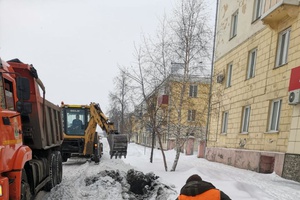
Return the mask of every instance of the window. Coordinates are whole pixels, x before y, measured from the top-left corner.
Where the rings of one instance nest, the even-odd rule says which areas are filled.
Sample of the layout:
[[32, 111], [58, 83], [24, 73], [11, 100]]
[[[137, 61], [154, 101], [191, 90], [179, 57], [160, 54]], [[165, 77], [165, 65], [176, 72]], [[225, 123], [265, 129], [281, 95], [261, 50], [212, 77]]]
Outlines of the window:
[[223, 112], [222, 125], [221, 133], [227, 133], [228, 119], [228, 112], [226, 111], [227, 112]]
[[254, 21], [260, 18], [261, 17], [262, 7], [262, 1], [264, 0], [255, 0], [254, 3], [254, 8], [253, 17], [253, 21]]
[[232, 15], [231, 22], [230, 37], [230, 39], [236, 36], [237, 34], [237, 29], [238, 15], [238, 11], [237, 11]]
[[67, 136], [68, 135], [84, 135], [84, 132], [87, 125], [87, 123], [90, 118], [90, 116], [84, 109], [80, 108], [66, 108], [64, 111], [64, 124]]
[[254, 49], [249, 52], [248, 61], [247, 79], [253, 78], [255, 74], [256, 56], [257, 58], [257, 49]]
[[272, 100], [270, 112], [270, 117], [268, 131], [271, 132], [277, 132], [279, 129], [279, 124], [280, 114], [281, 104], [282, 100], [274, 100], [273, 102]]
[[197, 97], [197, 93], [198, 87], [197, 85], [190, 85], [189, 96], [192, 97]]
[[14, 104], [13, 91], [13, 87], [12, 82], [5, 79], [4, 78], [4, 82], [5, 96], [6, 108], [10, 110], [14, 110]]
[[232, 70], [232, 68], [233, 64], [231, 63], [227, 65], [227, 74], [226, 83], [226, 87], [230, 87], [231, 85]]
[[250, 106], [246, 106], [245, 108], [244, 106], [243, 112], [242, 125], [241, 132], [244, 133], [248, 133], [249, 124], [250, 114]]
[[[2, 109], [5, 109], [6, 107], [5, 101], [5, 97], [3, 83], [2, 75], [0, 72], [0, 104], [2, 105], [0, 105]], [[0, 61], [1, 63], [1, 59]]]
[[288, 50], [289, 46], [290, 33], [291, 29], [289, 28], [283, 31], [279, 34], [278, 43], [277, 52], [276, 63], [276, 67], [278, 67], [287, 63]]
[[188, 110], [188, 121], [195, 121], [196, 111], [197, 110]]

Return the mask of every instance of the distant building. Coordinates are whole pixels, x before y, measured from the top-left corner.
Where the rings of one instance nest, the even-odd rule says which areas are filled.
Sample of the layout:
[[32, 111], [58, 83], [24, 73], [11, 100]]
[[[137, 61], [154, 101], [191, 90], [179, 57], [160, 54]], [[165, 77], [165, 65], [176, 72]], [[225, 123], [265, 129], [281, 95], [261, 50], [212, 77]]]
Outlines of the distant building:
[[[148, 146], [151, 146], [152, 142], [152, 134], [151, 123], [149, 117], [149, 112], [155, 110], [156, 114], [156, 127], [160, 133], [163, 149], [171, 149], [175, 147], [175, 137], [176, 127], [180, 126], [183, 133], [182, 141], [188, 141], [190, 138], [193, 142], [193, 146], [189, 153], [192, 154], [194, 150], [197, 150], [197, 144], [198, 140], [205, 140], [205, 129], [207, 120], [208, 98], [210, 79], [209, 77], [202, 77], [194, 75], [191, 75], [186, 83], [184, 83], [186, 87], [186, 92], [184, 93], [183, 104], [181, 111], [181, 122], [178, 124], [178, 108], [180, 91], [180, 87], [182, 87], [183, 82], [182, 75], [173, 72], [155, 91], [148, 95], [147, 102], [143, 102], [136, 108], [134, 118], [134, 132], [137, 138], [135, 140], [140, 144]], [[160, 148], [158, 141], [157, 135], [155, 135], [155, 147]], [[149, 105], [154, 105], [150, 110], [148, 107]]]
[[206, 153], [206, 159], [223, 163], [237, 167], [251, 170], [261, 173], [274, 173], [289, 179], [300, 181], [300, 59], [300, 12], [299, 0], [261, 0], [245, 1], [219, 0], [218, 5], [214, 70], [213, 76], [211, 108]]

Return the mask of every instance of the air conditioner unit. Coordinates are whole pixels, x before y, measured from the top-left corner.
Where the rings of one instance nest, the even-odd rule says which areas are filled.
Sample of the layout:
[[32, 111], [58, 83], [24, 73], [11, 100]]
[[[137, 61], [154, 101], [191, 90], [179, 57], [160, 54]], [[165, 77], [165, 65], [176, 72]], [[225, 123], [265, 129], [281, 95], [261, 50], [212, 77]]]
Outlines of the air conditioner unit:
[[217, 83], [222, 83], [224, 79], [224, 75], [222, 74], [221, 74], [217, 76]]
[[298, 104], [300, 103], [300, 89], [295, 90], [291, 91], [289, 93], [289, 104], [293, 105]]

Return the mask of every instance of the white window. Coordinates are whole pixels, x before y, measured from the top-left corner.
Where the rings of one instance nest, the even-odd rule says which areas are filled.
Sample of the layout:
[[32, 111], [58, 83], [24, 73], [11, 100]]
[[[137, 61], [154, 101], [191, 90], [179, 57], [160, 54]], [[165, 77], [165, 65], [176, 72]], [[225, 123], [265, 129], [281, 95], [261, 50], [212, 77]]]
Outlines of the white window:
[[281, 104], [282, 100], [274, 100], [273, 102], [272, 100], [270, 112], [270, 117], [268, 131], [271, 132], [277, 132], [279, 129], [279, 122], [280, 116]]
[[222, 122], [222, 126], [221, 133], [227, 133], [228, 119], [228, 112], [226, 111], [227, 112], [223, 112]]
[[253, 78], [255, 75], [255, 69], [256, 61], [257, 53], [257, 49], [254, 49], [249, 52], [248, 61], [247, 79]]
[[190, 85], [189, 96], [192, 97], [197, 97], [197, 93], [198, 87], [197, 85]]
[[249, 124], [250, 116], [250, 108], [251, 110], [250, 106], [246, 106], [245, 108], [244, 106], [243, 112], [242, 127], [241, 132], [244, 133], [248, 133]]
[[237, 11], [232, 15], [231, 22], [230, 37], [230, 39], [236, 36], [237, 35], [237, 31], [238, 15], [238, 11]]
[[188, 121], [195, 121], [196, 114], [196, 110], [188, 110]]
[[230, 87], [231, 85], [232, 70], [233, 64], [231, 63], [227, 65], [227, 72], [226, 83], [226, 87]]
[[253, 21], [254, 21], [260, 18], [261, 17], [262, 9], [262, 1], [264, 0], [255, 0], [254, 3], [254, 8], [253, 17]]
[[289, 46], [290, 34], [291, 29], [289, 28], [280, 33], [278, 39], [277, 55], [276, 60], [276, 67], [278, 67], [287, 63], [288, 50]]

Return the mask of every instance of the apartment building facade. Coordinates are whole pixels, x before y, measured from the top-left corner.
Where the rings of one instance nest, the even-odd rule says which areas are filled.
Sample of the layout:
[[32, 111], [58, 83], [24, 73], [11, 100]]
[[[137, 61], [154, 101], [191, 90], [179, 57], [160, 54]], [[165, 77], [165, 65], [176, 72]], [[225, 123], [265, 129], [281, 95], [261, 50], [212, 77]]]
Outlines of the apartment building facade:
[[[185, 141], [184, 149], [190, 148], [188, 154], [193, 154], [193, 152], [197, 150], [197, 146], [200, 140], [205, 140], [205, 130], [207, 118], [208, 100], [210, 78], [206, 77], [192, 76], [186, 84], [186, 89], [184, 93], [183, 104], [181, 110], [181, 119], [179, 124], [178, 121], [178, 111], [181, 88], [183, 83], [180, 75], [170, 75], [157, 89], [157, 90], [147, 97], [150, 99], [156, 99], [155, 107], [156, 119], [156, 127], [159, 131], [163, 149], [165, 150], [174, 148], [175, 146], [176, 131], [180, 123], [182, 137], [182, 141]], [[135, 113], [135, 134], [137, 143], [147, 146], [151, 146], [153, 137], [152, 131], [150, 123], [151, 123], [148, 113], [149, 111], [146, 107], [150, 105], [143, 101], [136, 110]], [[155, 148], [160, 148], [159, 142], [156, 134], [154, 138], [155, 142]]]
[[300, 12], [299, 0], [235, 0], [219, 0], [218, 4], [214, 67], [212, 89], [211, 110], [209, 120], [209, 127], [207, 140], [206, 159], [262, 173], [274, 173], [289, 179], [300, 181], [300, 153], [300, 102], [299, 98], [300, 80]]

